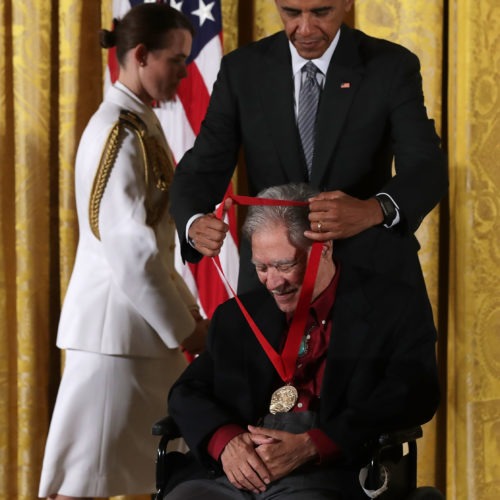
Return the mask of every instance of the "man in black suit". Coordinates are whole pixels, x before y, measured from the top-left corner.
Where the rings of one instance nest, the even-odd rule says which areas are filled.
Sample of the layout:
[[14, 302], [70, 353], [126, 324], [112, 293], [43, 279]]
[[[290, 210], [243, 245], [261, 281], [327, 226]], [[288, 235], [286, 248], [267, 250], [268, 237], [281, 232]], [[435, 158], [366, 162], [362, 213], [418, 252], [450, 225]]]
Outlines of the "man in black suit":
[[[436, 333], [428, 297], [405, 282], [388, 280], [364, 268], [356, 268], [332, 258], [332, 242], [317, 243], [315, 249], [303, 234], [309, 223], [307, 205], [300, 207], [251, 206], [243, 229], [251, 243], [253, 263], [264, 289], [241, 295], [240, 299], [266, 341], [248, 323], [234, 298], [217, 308], [211, 323], [206, 351], [194, 360], [171, 389], [168, 407], [190, 449], [205, 468], [215, 472], [215, 478], [184, 481], [166, 497], [170, 500], [185, 498], [229, 499], [244, 498], [351, 499], [366, 498], [358, 480], [359, 468], [367, 464], [370, 449], [366, 445], [383, 432], [423, 423], [431, 419], [438, 405], [439, 395], [435, 351]], [[315, 193], [304, 183], [267, 188], [261, 197], [283, 200], [306, 200]], [[309, 266], [314, 251], [320, 260], [316, 279], [311, 278]], [[300, 293], [310, 285], [312, 302], [299, 302]], [[305, 329], [294, 330], [296, 321], [304, 320]]]
[[[344, 18], [355, 0], [274, 0], [285, 27], [283, 31], [236, 50], [223, 58], [206, 116], [193, 148], [187, 152], [177, 167], [171, 189], [171, 211], [178, 229], [183, 258], [192, 262], [218, 253], [228, 227], [211, 214], [215, 205], [221, 201], [235, 168], [239, 150], [243, 148], [250, 196], [270, 185], [307, 181], [321, 193], [310, 205], [310, 230], [307, 236], [317, 241], [343, 240], [380, 224], [411, 238], [425, 216], [439, 201], [446, 191], [448, 180], [445, 160], [433, 122], [426, 113], [418, 58], [406, 49], [393, 43], [368, 36], [343, 24]], [[309, 174], [297, 125], [300, 89], [303, 79], [301, 70], [307, 61], [312, 61], [320, 71], [316, 77], [321, 93], [316, 121], [314, 150]], [[353, 242], [336, 244], [337, 255], [361, 261], [365, 260], [364, 244]], [[241, 248], [243, 290], [249, 288], [249, 249]], [[418, 251], [418, 243], [412, 239], [413, 252]], [[396, 175], [391, 174], [394, 159]]]

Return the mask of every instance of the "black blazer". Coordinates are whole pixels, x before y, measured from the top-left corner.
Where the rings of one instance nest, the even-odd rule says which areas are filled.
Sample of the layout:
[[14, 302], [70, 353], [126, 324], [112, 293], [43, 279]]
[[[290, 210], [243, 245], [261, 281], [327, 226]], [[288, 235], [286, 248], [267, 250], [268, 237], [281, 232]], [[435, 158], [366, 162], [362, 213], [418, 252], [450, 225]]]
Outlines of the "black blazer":
[[[385, 431], [423, 423], [431, 419], [438, 405], [439, 394], [435, 352], [436, 335], [430, 305], [425, 293], [418, 293], [406, 283], [387, 283], [371, 272], [343, 265], [340, 269], [339, 285], [332, 315], [332, 333], [320, 397], [319, 426], [343, 450], [342, 463], [360, 465], [367, 459], [365, 443]], [[209, 467], [214, 466], [206, 451], [207, 442], [216, 429], [225, 424], [236, 423], [244, 427], [248, 424], [255, 424], [267, 413], [272, 392], [283, 384], [248, 325], [235, 301], [231, 299], [217, 309], [211, 324], [206, 351], [193, 361], [173, 386], [169, 396], [169, 411], [178, 424], [187, 443], [198, 459]], [[285, 327], [285, 317], [268, 291], [258, 291], [241, 296], [249, 312], [275, 349], [280, 345]]]
[[[342, 26], [338, 45], [333, 55], [319, 105], [315, 153], [310, 183], [320, 190], [342, 190], [355, 197], [366, 199], [379, 192], [389, 193], [398, 204], [404, 219], [397, 229], [408, 235], [415, 231], [424, 217], [441, 199], [447, 188], [447, 168], [433, 121], [428, 118], [424, 104], [419, 61], [415, 55], [399, 45], [370, 37], [359, 31]], [[294, 93], [289, 43], [283, 31], [237, 50], [223, 58], [205, 119], [193, 148], [185, 154], [176, 169], [171, 190], [171, 212], [178, 228], [183, 258], [196, 263], [202, 256], [185, 242], [185, 224], [193, 214], [210, 212], [221, 201], [236, 166], [239, 149], [243, 147], [250, 196], [266, 187], [308, 180], [294, 113]], [[390, 173], [394, 157], [397, 175]]]

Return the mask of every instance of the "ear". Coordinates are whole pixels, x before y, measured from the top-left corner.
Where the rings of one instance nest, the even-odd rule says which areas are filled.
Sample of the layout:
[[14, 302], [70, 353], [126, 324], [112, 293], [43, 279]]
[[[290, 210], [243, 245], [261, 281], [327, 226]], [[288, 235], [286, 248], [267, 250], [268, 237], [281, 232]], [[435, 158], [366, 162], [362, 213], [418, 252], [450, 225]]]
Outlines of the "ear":
[[132, 53], [134, 61], [140, 66], [145, 66], [147, 59], [148, 52], [144, 44], [139, 44], [133, 49], [133, 53]]
[[332, 256], [333, 244], [331, 240], [330, 240], [323, 243], [322, 254], [322, 256], [326, 257], [326, 256], [330, 257]]

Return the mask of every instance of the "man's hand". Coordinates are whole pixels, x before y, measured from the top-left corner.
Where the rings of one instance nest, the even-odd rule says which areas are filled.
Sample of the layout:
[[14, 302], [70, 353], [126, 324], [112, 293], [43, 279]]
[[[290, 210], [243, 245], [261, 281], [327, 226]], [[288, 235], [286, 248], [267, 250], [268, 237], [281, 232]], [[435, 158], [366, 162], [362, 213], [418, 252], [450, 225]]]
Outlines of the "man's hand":
[[326, 241], [334, 239], [343, 239], [356, 235], [364, 230], [382, 223], [383, 215], [379, 202], [373, 198], [363, 200], [347, 195], [341, 191], [323, 192], [310, 199], [309, 202], [311, 230], [305, 231], [304, 235], [308, 238], [315, 241]]
[[[254, 443], [251, 438], [249, 433], [243, 433], [233, 438], [225, 447], [220, 457], [224, 472], [231, 484], [237, 488], [258, 493], [265, 491], [267, 485], [270, 481], [270, 474], [268, 469], [265, 464], [256, 452]], [[265, 443], [271, 442], [273, 440], [264, 437], [262, 442]]]
[[317, 457], [317, 449], [307, 433], [294, 434], [284, 431], [273, 430], [260, 427], [248, 426], [253, 443], [257, 446], [255, 450], [258, 455], [269, 471], [271, 482], [289, 475], [293, 470]]
[[225, 200], [222, 220], [218, 219], [214, 213], [204, 215], [196, 219], [189, 228], [188, 236], [193, 243], [196, 250], [205, 256], [212, 257], [218, 255], [224, 241], [226, 234], [230, 227], [223, 222], [224, 216], [233, 203], [229, 198]]

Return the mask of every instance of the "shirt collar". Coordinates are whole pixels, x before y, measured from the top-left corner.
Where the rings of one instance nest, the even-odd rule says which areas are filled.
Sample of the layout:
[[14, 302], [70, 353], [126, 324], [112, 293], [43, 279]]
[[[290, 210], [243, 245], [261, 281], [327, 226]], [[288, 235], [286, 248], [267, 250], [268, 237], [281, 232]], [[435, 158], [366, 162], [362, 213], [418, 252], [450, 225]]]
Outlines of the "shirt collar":
[[154, 126], [162, 130], [161, 124], [151, 106], [149, 106], [143, 102], [140, 98], [121, 82], [117, 80], [108, 90], [108, 97], [122, 107], [124, 103], [123, 99], [126, 99], [126, 105], [130, 110], [138, 115], [147, 124], [148, 128]]
[[[326, 75], [331, 59], [336, 48], [338, 44], [339, 39], [341, 30], [339, 29], [335, 37], [330, 45], [320, 58], [310, 60], [319, 68], [323, 75]], [[293, 44], [289, 40], [289, 44], [291, 55], [293, 76], [295, 76], [309, 60], [305, 59], [299, 55], [296, 49]]]
[[[309, 311], [309, 317], [313, 317], [318, 323], [325, 319], [327, 321], [335, 301], [337, 287], [338, 285], [340, 270], [340, 264], [335, 260], [335, 273], [329, 284], [311, 304]], [[287, 313], [286, 318], [289, 326], [293, 318], [293, 314]]]
[[132, 92], [131, 90], [118, 80], [114, 83], [114, 87], [115, 87], [120, 90], [126, 94], [139, 104], [143, 105], [141, 106], [146, 106], [137, 95]]
[[330, 283], [312, 303], [310, 309], [315, 316], [317, 321], [327, 320], [329, 316], [335, 300], [340, 271], [340, 265], [335, 261], [336, 271]]

